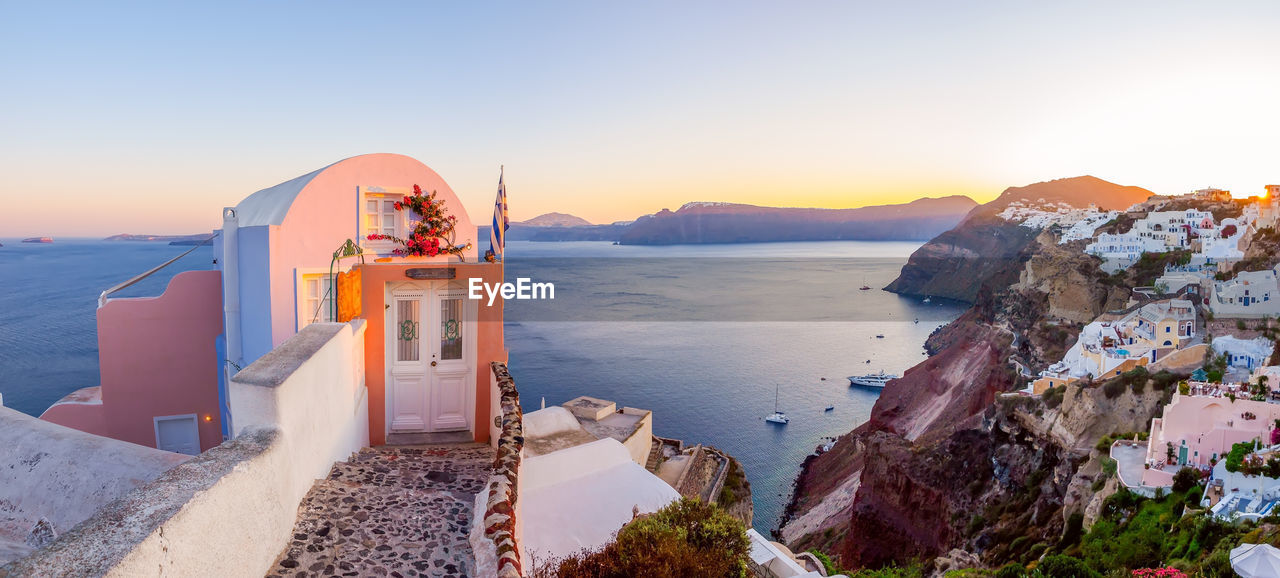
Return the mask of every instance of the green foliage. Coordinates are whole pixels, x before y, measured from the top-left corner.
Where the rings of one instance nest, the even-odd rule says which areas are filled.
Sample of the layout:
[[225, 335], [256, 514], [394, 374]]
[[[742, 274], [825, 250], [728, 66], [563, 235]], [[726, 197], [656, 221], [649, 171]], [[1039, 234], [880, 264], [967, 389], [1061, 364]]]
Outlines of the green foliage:
[[1058, 550], [1064, 550], [1079, 543], [1083, 535], [1083, 514], [1079, 512], [1073, 512], [1068, 518], [1064, 530], [1064, 532], [1057, 546]]
[[917, 564], [904, 567], [892, 566], [874, 570], [866, 569], [847, 574], [851, 578], [923, 578], [925, 575], [923, 568]]
[[1052, 387], [1047, 389], [1042, 393], [1041, 397], [1046, 407], [1052, 409], [1058, 407], [1062, 402], [1064, 398], [1066, 389], [1066, 385], [1056, 387]]
[[1111, 399], [1117, 397], [1126, 390], [1126, 384], [1121, 376], [1106, 382], [1103, 386], [1103, 390], [1106, 398]]
[[1154, 387], [1157, 390], [1164, 391], [1174, 384], [1179, 382], [1184, 377], [1165, 370], [1161, 370], [1151, 375]]
[[841, 572], [833, 561], [824, 553], [815, 549], [808, 550], [808, 552], [816, 557], [823, 566], [828, 576], [832, 576]]
[[742, 524], [719, 508], [695, 499], [682, 498], [653, 514], [641, 517], [622, 528], [618, 533], [614, 542], [594, 551], [585, 551], [558, 561], [553, 574], [562, 578], [604, 578], [638, 576], [668, 577], [673, 578], [687, 576], [740, 577], [745, 575], [749, 542]]
[[1101, 578], [1100, 574], [1090, 568], [1081, 560], [1062, 555], [1052, 555], [1045, 558], [1035, 567], [1041, 574], [1055, 578]]
[[1253, 451], [1255, 443], [1251, 442], [1242, 442], [1233, 444], [1231, 451], [1226, 455], [1226, 469], [1230, 472], [1238, 472], [1242, 469], [1242, 465], [1245, 457]]
[[994, 578], [1023, 578], [1027, 572], [1024, 567], [1016, 563], [1010, 563], [1000, 568], [994, 575]]
[[1172, 487], [1173, 492], [1178, 493], [1184, 493], [1197, 485], [1199, 481], [1200, 477], [1199, 473], [1196, 469], [1188, 467], [1183, 467], [1174, 475]]

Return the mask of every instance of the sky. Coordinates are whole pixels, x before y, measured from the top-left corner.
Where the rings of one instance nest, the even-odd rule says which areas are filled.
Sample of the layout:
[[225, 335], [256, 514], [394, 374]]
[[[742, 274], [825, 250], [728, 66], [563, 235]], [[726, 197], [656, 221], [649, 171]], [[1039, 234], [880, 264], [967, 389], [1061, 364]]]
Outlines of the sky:
[[1243, 196], [1280, 180], [1280, 33], [1280, 3], [1128, 2], [336, 2], [76, 3], [0, 1], [0, 237], [39, 235], [90, 236], [129, 233], [186, 234], [218, 227], [221, 210], [251, 193], [350, 156], [392, 151], [418, 158], [444, 176], [475, 221], [486, 220], [503, 164], [513, 221], [556, 210], [599, 222], [626, 220], [691, 201], [724, 201], [779, 206], [854, 207], [960, 193], [985, 202], [1007, 187], [1085, 174], [1170, 195], [1213, 185]]

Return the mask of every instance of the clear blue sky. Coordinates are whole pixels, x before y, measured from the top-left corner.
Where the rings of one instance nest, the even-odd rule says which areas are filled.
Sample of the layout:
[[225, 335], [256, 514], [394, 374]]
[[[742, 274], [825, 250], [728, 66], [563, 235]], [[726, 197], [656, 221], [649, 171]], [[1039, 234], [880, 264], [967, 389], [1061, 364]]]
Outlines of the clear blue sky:
[[624, 219], [696, 199], [779, 205], [852, 206], [958, 193], [986, 201], [1007, 186], [1085, 173], [1170, 194], [1214, 184], [1243, 194], [1280, 180], [1280, 7], [1277, 3], [1071, 2], [887, 2], [433, 3], [424, 2], [120, 3], [0, 2], [0, 236], [196, 232], [216, 227], [220, 209], [255, 191], [355, 154], [398, 151], [435, 167], [477, 217], [488, 213], [500, 164], [506, 164], [513, 219], [558, 210], [599, 222]]

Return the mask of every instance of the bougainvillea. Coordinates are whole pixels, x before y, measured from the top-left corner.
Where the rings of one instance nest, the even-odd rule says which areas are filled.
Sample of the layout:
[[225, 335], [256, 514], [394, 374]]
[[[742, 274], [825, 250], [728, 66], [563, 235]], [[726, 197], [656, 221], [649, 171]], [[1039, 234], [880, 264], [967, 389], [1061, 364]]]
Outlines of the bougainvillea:
[[470, 243], [460, 246], [454, 244], [457, 217], [447, 214], [443, 200], [437, 200], [435, 191], [424, 195], [420, 186], [415, 184], [413, 188], [413, 194], [404, 196], [401, 200], [394, 203], [395, 211], [411, 211], [416, 217], [409, 220], [410, 230], [406, 238], [401, 238], [390, 235], [375, 234], [366, 235], [368, 240], [384, 240], [391, 241], [401, 246], [392, 252], [397, 255], [433, 257], [442, 254], [450, 254], [462, 257], [463, 252], [470, 248]]
[[1179, 569], [1172, 567], [1163, 567], [1161, 568], [1148, 568], [1133, 570], [1131, 575], [1136, 578], [1187, 578], [1187, 574]]

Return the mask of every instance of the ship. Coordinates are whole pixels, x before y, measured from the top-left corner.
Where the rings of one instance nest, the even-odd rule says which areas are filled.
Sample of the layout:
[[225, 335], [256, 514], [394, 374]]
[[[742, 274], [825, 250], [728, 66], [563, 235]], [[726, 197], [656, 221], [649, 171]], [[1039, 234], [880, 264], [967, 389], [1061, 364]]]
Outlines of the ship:
[[899, 378], [898, 376], [885, 373], [882, 371], [877, 374], [871, 374], [859, 376], [851, 376], [847, 378], [852, 385], [875, 388], [883, 388], [888, 381]]
[[23, 243], [53, 243], [53, 239], [50, 237], [33, 237], [31, 238], [27, 238], [20, 241]]

